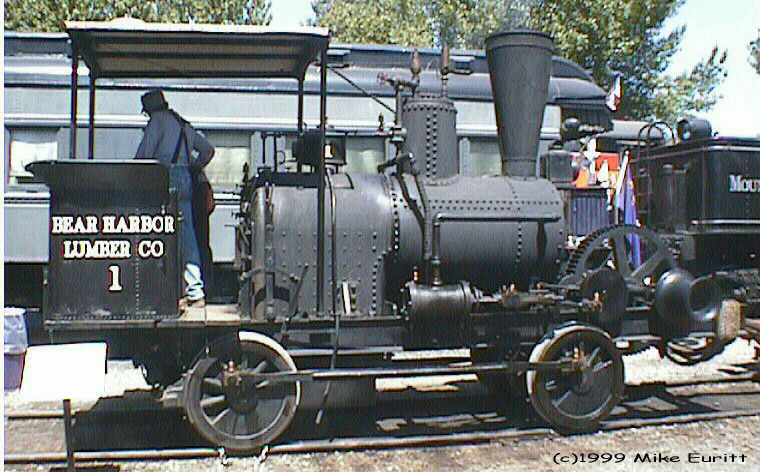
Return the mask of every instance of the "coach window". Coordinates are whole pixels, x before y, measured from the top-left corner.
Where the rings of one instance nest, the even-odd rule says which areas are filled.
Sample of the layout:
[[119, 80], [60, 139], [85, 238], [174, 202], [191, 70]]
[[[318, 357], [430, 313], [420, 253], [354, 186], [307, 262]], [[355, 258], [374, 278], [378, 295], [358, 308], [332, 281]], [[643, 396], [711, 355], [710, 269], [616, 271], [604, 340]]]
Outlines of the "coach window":
[[496, 139], [480, 138], [472, 138], [470, 141], [470, 175], [474, 176], [489, 175], [500, 175], [502, 170], [502, 165], [498, 142]]
[[385, 161], [384, 148], [384, 142], [383, 138], [369, 137], [348, 137], [346, 140], [346, 164], [345, 171], [348, 173], [377, 173], [377, 166]]
[[251, 132], [238, 132], [209, 130], [204, 133], [215, 148], [215, 156], [206, 168], [205, 172], [211, 183], [212, 187], [232, 189], [237, 185], [241, 183], [244, 165], [250, 161], [251, 153]]
[[25, 170], [25, 165], [38, 160], [57, 159], [58, 145], [56, 137], [56, 128], [19, 128], [8, 131], [10, 144], [7, 149], [8, 154], [7, 159], [8, 173], [6, 177], [8, 184], [16, 184], [26, 182], [32, 177], [31, 173]]

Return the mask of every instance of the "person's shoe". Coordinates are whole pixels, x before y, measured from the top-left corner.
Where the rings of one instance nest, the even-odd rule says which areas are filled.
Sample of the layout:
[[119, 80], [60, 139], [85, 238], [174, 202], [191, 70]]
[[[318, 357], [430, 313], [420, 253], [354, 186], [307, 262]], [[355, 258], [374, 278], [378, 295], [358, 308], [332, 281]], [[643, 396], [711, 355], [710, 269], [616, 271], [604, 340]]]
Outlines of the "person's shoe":
[[179, 299], [178, 306], [180, 314], [186, 312], [188, 308], [205, 308], [205, 296], [197, 299], [190, 299], [187, 297], [183, 297]]
[[201, 308], [205, 307], [205, 297], [200, 297], [202, 298], [194, 299], [187, 299], [187, 307], [196, 308]]

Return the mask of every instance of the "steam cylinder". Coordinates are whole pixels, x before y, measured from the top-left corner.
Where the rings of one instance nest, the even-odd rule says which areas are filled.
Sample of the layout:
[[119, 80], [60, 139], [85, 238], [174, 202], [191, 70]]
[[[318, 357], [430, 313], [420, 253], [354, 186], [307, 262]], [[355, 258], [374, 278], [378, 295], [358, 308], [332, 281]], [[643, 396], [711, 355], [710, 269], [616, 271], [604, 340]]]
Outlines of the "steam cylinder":
[[553, 42], [547, 34], [531, 31], [514, 31], [491, 35], [486, 40], [486, 52], [493, 93], [503, 173], [512, 176], [536, 176], [536, 158], [551, 69]]

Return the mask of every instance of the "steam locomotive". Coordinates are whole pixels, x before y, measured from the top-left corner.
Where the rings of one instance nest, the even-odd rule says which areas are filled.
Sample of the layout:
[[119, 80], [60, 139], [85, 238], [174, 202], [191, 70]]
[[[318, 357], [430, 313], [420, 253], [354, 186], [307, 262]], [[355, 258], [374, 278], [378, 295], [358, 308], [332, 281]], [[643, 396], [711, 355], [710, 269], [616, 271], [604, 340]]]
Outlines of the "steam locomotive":
[[[54, 340], [107, 339], [112, 355], [126, 355], [145, 368], [148, 380], [161, 388], [163, 404], [183, 408], [198, 433], [210, 442], [237, 452], [251, 452], [275, 439], [287, 428], [309, 388], [320, 393], [317, 407], [325, 406], [332, 385], [353, 380], [473, 372], [497, 395], [524, 394], [541, 417], [561, 432], [594, 431], [620, 400], [624, 389], [623, 355], [652, 345], [678, 363], [692, 364], [709, 358], [742, 333], [744, 318], [759, 312], [760, 193], [753, 179], [760, 174], [760, 141], [714, 138], [693, 121], [689, 140], [669, 147], [643, 146], [631, 163], [644, 226], [624, 225], [603, 228], [588, 236], [575, 250], [568, 250], [564, 200], [553, 181], [536, 177], [536, 154], [551, 65], [552, 40], [544, 34], [524, 31], [492, 35], [486, 42], [504, 175], [481, 177], [460, 176], [455, 135], [456, 109], [446, 95], [447, 57], [442, 58], [441, 94], [428, 95], [417, 92], [420, 63], [412, 59], [411, 78], [383, 77], [397, 93], [396, 121], [390, 138], [398, 153], [371, 175], [341, 173], [341, 147], [326, 137], [324, 94], [320, 129], [302, 132], [293, 149], [300, 172], [283, 173], [264, 168], [245, 176], [236, 234], [239, 299], [236, 307], [207, 307], [201, 312], [178, 312], [176, 232], [162, 231], [129, 263], [66, 260], [64, 235], [52, 231], [46, 324]], [[98, 215], [166, 215], [161, 227], [178, 214], [171, 193], [166, 193], [165, 169], [144, 163], [114, 163], [132, 177], [151, 175], [150, 190], [136, 196], [123, 182], [105, 186], [92, 169], [72, 164], [34, 163], [30, 168], [51, 186], [51, 219], [72, 213]], [[394, 353], [405, 350], [469, 349], [468, 362], [394, 363]], [[109, 295], [73, 300], [71, 285], [90, 283], [89, 274], [72, 281], [72, 270], [102, 273], [107, 264], [110, 278]], [[97, 28], [81, 23], [68, 28], [76, 46], [98, 50]], [[311, 56], [325, 50], [329, 37], [317, 34], [302, 40]], [[124, 290], [112, 292], [114, 271], [136, 281]], [[145, 26], [142, 44], [166, 34]], [[122, 236], [139, 248], [144, 234]], [[97, 195], [107, 186], [111, 193], [105, 206]], [[64, 175], [84, 175], [76, 186]], [[582, 131], [568, 124], [567, 138]]]

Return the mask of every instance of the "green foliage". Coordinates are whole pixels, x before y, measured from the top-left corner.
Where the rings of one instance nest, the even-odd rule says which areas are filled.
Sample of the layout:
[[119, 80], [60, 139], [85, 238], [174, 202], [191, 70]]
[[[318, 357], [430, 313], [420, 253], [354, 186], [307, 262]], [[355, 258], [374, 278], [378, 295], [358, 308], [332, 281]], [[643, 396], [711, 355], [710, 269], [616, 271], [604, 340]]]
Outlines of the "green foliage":
[[481, 48], [485, 37], [492, 32], [517, 26], [527, 19], [526, 2], [519, 0], [316, 0], [311, 4], [316, 17], [314, 24], [330, 28], [335, 39], [344, 42], [356, 42], [380, 44], [398, 44], [410, 46], [439, 46], [444, 42], [455, 48]]
[[5, 0], [5, 29], [10, 30], [35, 31], [63, 31], [65, 21], [106, 21], [121, 17], [127, 16], [153, 22], [184, 22], [234, 24], [267, 24], [271, 21], [270, 0]]
[[[416, 0], [317, 0], [312, 3], [317, 25], [329, 27], [335, 40], [344, 42], [357, 43], [420, 45], [433, 43], [430, 27], [429, 19], [420, 2]], [[402, 24], [401, 19], [406, 19]]]
[[619, 0], [614, 2], [583, 0], [543, 0], [532, 4], [530, 14], [530, 27], [550, 33], [554, 39], [556, 53], [571, 59], [590, 71], [597, 82], [608, 87], [613, 83], [616, 75], [620, 75], [623, 83], [623, 95], [618, 115], [632, 119], [648, 119], [655, 118], [672, 121], [685, 114], [706, 110], [712, 107], [718, 98], [715, 91], [726, 75], [725, 67], [726, 53], [714, 49], [708, 57], [694, 66], [691, 71], [672, 76], [665, 72], [672, 57], [676, 53], [686, 27], [680, 27], [666, 35], [662, 32], [663, 22], [674, 14], [684, 0]]
[[717, 99], [716, 89], [726, 75], [725, 64], [726, 53], [715, 50], [689, 71], [675, 76], [665, 73], [686, 29], [682, 27], [665, 34], [663, 24], [683, 4], [684, 0], [345, 0], [314, 0], [315, 23], [330, 28], [338, 41], [423, 46], [438, 46], [444, 41], [456, 48], [482, 48], [486, 36], [493, 32], [524, 26], [547, 32], [555, 39], [555, 54], [571, 59], [590, 71], [597, 82], [604, 87], [610, 87], [618, 74], [623, 82], [623, 97], [617, 117], [633, 119], [657, 118], [673, 121], [681, 115], [710, 109]]
[[760, 76], [760, 29], [758, 29], [758, 38], [749, 43], [750, 57], [750, 63]]

